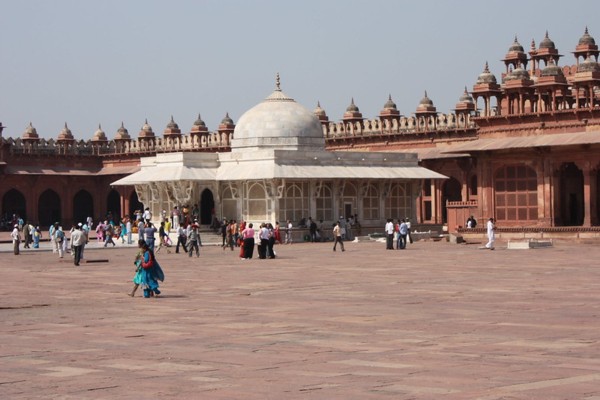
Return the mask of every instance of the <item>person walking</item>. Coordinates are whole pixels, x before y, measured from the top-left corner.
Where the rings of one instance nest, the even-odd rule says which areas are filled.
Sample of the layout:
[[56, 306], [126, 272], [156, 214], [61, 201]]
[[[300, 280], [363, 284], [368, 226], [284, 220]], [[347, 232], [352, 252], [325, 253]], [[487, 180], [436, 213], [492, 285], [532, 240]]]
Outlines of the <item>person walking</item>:
[[342, 252], [345, 251], [343, 242], [342, 238], [342, 234], [339, 222], [336, 222], [333, 229], [333, 235], [335, 239], [333, 250], [334, 251], [336, 251], [336, 247], [338, 243], [340, 244]]
[[407, 242], [408, 228], [406, 223], [405, 220], [401, 220], [400, 222], [398, 236], [399, 234], [398, 244], [397, 249], [404, 249], [406, 248]]
[[175, 253], [179, 253], [180, 244], [182, 247], [184, 252], [187, 253], [188, 251], [186, 244], [187, 239], [186, 228], [182, 223], [178, 228], [177, 231], [178, 238], [177, 241]]
[[292, 232], [293, 226], [291, 220], [287, 220], [285, 231], [285, 244], [292, 244]]
[[71, 241], [73, 250], [74, 258], [74, 265], [79, 266], [80, 264], [82, 248], [85, 241], [85, 236], [81, 229], [83, 224], [79, 223], [75, 227], [71, 235]]
[[137, 223], [138, 233], [138, 243], [140, 240], [145, 241], [145, 237], [144, 233], [145, 229], [145, 223], [143, 219], [144, 218], [140, 218]]
[[126, 228], [127, 240], [127, 244], [131, 245], [133, 243], [132, 234], [132, 223], [130, 218], [129, 217], [126, 219], [125, 230]]
[[487, 249], [494, 250], [495, 234], [495, 222], [494, 218], [489, 218], [488, 222], [487, 223], [487, 230], [488, 242], [485, 246]]
[[36, 226], [34, 231], [33, 234], [33, 248], [39, 248], [39, 244], [42, 237], [42, 233], [40, 227], [38, 226]]
[[171, 213], [171, 217], [173, 229], [177, 230], [179, 228], [180, 224], [180, 211], [178, 208], [178, 206], [174, 206], [172, 211]]
[[55, 236], [56, 230], [58, 229], [59, 223], [57, 222], [55, 223], [49, 227], [49, 238], [53, 252], [53, 253], [57, 253], [58, 249], [56, 245]]
[[19, 228], [18, 224], [15, 224], [13, 229], [11, 233], [11, 237], [13, 242], [13, 247], [14, 255], [19, 255], [20, 253], [20, 248], [19, 250], [20, 244], [20, 240], [21, 242]]
[[195, 250], [196, 256], [199, 257], [199, 246], [201, 245], [200, 238], [199, 227], [197, 223], [193, 223], [191, 227], [191, 230], [189, 235], [188, 250], [189, 257], [192, 257], [195, 248]]
[[154, 296], [160, 295], [159, 285], [158, 281], [164, 281], [164, 274], [153, 252], [149, 247], [147, 243], [140, 241], [139, 244], [141, 247], [143, 253], [141, 261], [141, 284], [144, 290], [144, 298], [148, 298]]
[[104, 221], [104, 235], [105, 239], [104, 243], [104, 247], [107, 247], [108, 243], [113, 244], [113, 247], [117, 246], [113, 240], [114, 232], [114, 228], [113, 224], [109, 221]]
[[32, 243], [32, 238], [31, 231], [32, 225], [27, 221], [24, 226], [22, 230], [23, 230], [24, 240], [24, 248], [30, 248], [30, 244]]
[[224, 218], [222, 222], [220, 227], [221, 231], [222, 239], [222, 248], [224, 249], [225, 247], [227, 235], [228, 228], [228, 224], [227, 219]]
[[156, 253], [159, 253], [162, 247], [167, 247], [167, 252], [169, 253], [171, 252], [169, 248], [171, 245], [171, 241], [165, 229], [165, 222], [161, 222], [160, 224], [159, 231], [159, 244], [157, 250], [156, 248]]
[[65, 239], [65, 235], [62, 226], [59, 226], [56, 232], [55, 233], [55, 239], [57, 243], [57, 246], [59, 258], [64, 258], [64, 246], [63, 246]]
[[145, 225], [144, 232], [145, 241], [147, 244], [150, 251], [154, 252], [155, 241], [155, 237], [154, 236], [157, 231], [157, 230], [153, 225], [152, 223], [148, 221]]

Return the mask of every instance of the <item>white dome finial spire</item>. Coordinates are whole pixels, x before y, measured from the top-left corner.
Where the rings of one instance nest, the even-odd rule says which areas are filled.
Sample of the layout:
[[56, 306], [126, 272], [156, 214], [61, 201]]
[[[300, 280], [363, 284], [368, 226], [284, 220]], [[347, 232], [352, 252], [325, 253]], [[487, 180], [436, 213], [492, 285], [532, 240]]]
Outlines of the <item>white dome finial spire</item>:
[[278, 91], [281, 91], [280, 82], [280, 76], [278, 72], [277, 71], [276, 78], [276, 89], [274, 90]]

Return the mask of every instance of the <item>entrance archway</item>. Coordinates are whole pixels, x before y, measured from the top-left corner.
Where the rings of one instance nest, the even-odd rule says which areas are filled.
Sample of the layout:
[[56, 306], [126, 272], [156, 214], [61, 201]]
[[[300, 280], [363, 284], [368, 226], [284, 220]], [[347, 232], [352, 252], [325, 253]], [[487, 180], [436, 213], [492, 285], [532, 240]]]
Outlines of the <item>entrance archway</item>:
[[40, 226], [48, 227], [49, 226], [56, 222], [61, 222], [61, 201], [59, 196], [54, 190], [48, 189], [41, 194], [39, 199], [38, 206], [38, 215]]
[[86, 221], [87, 217], [94, 217], [94, 212], [93, 197], [88, 191], [84, 190], [80, 190], [74, 197], [73, 202], [73, 216], [74, 220], [73, 222], [77, 223]]
[[115, 190], [111, 190], [108, 195], [107, 200], [107, 216], [108, 214], [112, 215], [112, 219], [114, 223], [118, 223], [121, 218], [121, 210], [120, 197], [119, 193]]
[[209, 189], [204, 189], [201, 194], [200, 203], [200, 225], [211, 225], [213, 216], [215, 204], [214, 203], [214, 199], [212, 191]]
[[584, 217], [583, 175], [583, 172], [573, 163], [566, 163], [561, 166], [560, 175], [560, 212], [562, 224], [566, 226], [579, 226], [583, 225]]
[[455, 177], [450, 177], [447, 181], [444, 182], [442, 193], [442, 222], [447, 224], [447, 210], [446, 203], [449, 201], [462, 201], [461, 186], [459, 181]]
[[[6, 216], [9, 220], [12, 219], [12, 215], [15, 214], [21, 217], [25, 221], [27, 220], [26, 213], [26, 200], [23, 194], [19, 191], [15, 189], [12, 189], [4, 194], [2, 201], [2, 215]], [[12, 225], [7, 227], [12, 228]]]

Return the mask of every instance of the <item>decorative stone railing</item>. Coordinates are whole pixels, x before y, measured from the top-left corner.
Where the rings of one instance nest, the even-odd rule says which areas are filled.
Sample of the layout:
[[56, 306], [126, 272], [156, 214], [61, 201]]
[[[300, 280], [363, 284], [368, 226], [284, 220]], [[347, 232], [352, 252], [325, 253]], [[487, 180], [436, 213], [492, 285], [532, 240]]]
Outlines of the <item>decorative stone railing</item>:
[[477, 128], [477, 126], [471, 119], [471, 115], [467, 113], [461, 113], [457, 114], [452, 113], [448, 114], [438, 114], [435, 116], [419, 116], [388, 118], [346, 122], [331, 122], [323, 126], [324, 135], [326, 139], [346, 138], [366, 136], [372, 136], [406, 134], [416, 134], [435, 131], [464, 130]]
[[206, 134], [177, 136], [173, 137], [163, 137], [128, 139], [123, 140], [115, 139], [108, 141], [79, 140], [65, 141], [58, 141], [54, 139], [44, 139], [0, 138], [3, 144], [8, 146], [10, 154], [53, 155], [65, 155], [82, 156], [124, 154], [136, 154], [183, 151], [229, 151], [233, 134], [229, 132], [216, 132]]
[[[46, 139], [0, 138], [1, 143], [8, 146], [10, 154], [93, 156], [98, 155], [136, 155], [152, 153], [188, 151], [230, 151], [231, 141], [233, 137], [233, 132], [217, 132], [204, 133], [175, 136], [160, 136], [148, 138], [139, 137], [134, 139], [114, 139], [106, 141], [82, 140], [61, 141], [54, 139]], [[450, 114], [426, 116], [397, 117], [392, 118], [365, 120], [354, 122], [333, 122], [323, 125], [323, 133], [326, 140], [349, 139], [358, 137], [404, 135], [476, 129], [477, 125], [471, 120], [472, 116], [467, 113]]]

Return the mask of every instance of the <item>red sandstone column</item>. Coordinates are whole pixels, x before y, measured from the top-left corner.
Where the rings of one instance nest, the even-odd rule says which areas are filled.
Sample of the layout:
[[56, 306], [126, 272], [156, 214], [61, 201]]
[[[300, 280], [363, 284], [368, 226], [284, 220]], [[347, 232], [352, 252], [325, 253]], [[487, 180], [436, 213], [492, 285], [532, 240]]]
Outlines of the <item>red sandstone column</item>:
[[583, 190], [584, 214], [583, 227], [591, 227], [591, 177], [592, 172], [589, 162], [585, 162], [583, 166]]

